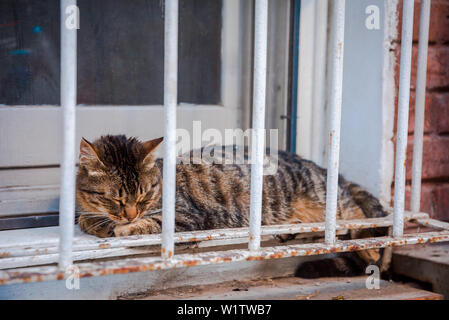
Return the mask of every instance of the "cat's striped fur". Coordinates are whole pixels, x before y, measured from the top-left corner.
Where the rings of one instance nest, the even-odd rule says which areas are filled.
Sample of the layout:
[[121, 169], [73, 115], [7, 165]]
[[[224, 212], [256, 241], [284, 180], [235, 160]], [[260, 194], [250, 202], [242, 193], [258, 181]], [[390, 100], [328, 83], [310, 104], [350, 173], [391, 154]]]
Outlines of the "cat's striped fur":
[[[156, 139], [142, 143], [135, 139], [118, 136], [104, 136], [92, 143], [82, 140], [80, 150], [80, 164], [77, 180], [77, 200], [78, 210], [83, 212], [79, 218], [80, 227], [87, 232], [101, 237], [156, 233], [161, 233], [162, 165], [162, 160], [153, 158], [152, 152], [163, 139]], [[178, 164], [176, 176], [176, 214], [175, 225], [176, 231], [186, 231], [249, 226], [250, 187], [250, 164], [213, 165], [199, 164]], [[309, 161], [289, 152], [278, 151], [278, 168], [275, 174], [264, 176], [262, 225], [297, 223], [320, 222], [325, 220], [326, 170]], [[360, 219], [368, 217], [380, 217], [386, 215], [379, 201], [364, 189], [340, 176], [338, 194], [338, 219]], [[360, 252], [362, 258], [367, 262], [379, 260], [378, 250], [369, 250]], [[362, 237], [370, 235], [368, 230], [353, 232], [352, 237]]]

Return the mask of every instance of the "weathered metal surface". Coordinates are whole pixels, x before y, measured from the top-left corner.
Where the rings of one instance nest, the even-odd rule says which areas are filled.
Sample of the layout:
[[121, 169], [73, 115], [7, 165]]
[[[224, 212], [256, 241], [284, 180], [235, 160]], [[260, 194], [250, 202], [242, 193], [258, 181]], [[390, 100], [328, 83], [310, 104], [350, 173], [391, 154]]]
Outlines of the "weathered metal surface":
[[325, 242], [332, 245], [336, 240], [336, 218], [338, 190], [339, 161], [340, 143], [341, 110], [342, 106], [343, 72], [344, 40], [345, 8], [345, 0], [335, 0], [332, 6], [332, 23], [331, 28], [332, 32], [331, 47], [331, 80], [329, 114], [329, 133], [327, 174], [326, 213], [326, 219]]
[[449, 230], [449, 223], [433, 219], [417, 219], [416, 222], [420, 225], [430, 227], [437, 229], [445, 230]]
[[[73, 261], [80, 261], [94, 259], [142, 255], [148, 256], [160, 253], [160, 245], [151, 245], [153, 246], [135, 247], [123, 247], [98, 250], [100, 249], [93, 250], [75, 251], [73, 254]], [[27, 267], [50, 264], [54, 263], [58, 261], [58, 255], [56, 252], [51, 254], [43, 254], [32, 256], [7, 257], [0, 259], [1, 265], [0, 269], [5, 269]], [[226, 250], [223, 248], [219, 248], [219, 246], [230, 246], [248, 243], [248, 237], [242, 238], [231, 238], [190, 243], [185, 244], [175, 248], [178, 250], [188, 250], [194, 248], [203, 248], [218, 247], [217, 251]], [[310, 238], [314, 236], [324, 237], [324, 232], [320, 233], [303, 233], [298, 235], [296, 239]], [[260, 241], [274, 241], [272, 236], [262, 236]], [[338, 236], [339, 235], [347, 234], [348, 229], [337, 231]]]
[[410, 88], [411, 68], [412, 51], [413, 23], [414, 1], [404, 1], [403, 5], [402, 28], [400, 68], [398, 103], [397, 130], [395, 169], [394, 198], [394, 217], [393, 236], [398, 237], [402, 236], [404, 227], [404, 222], [403, 218], [404, 212], [405, 190], [406, 155], [408, 131]]
[[[116, 238], [94, 239], [75, 239], [73, 245], [74, 252], [92, 250], [97, 250], [128, 247], [137, 247], [161, 244], [161, 234], [152, 234], [150, 235], [139, 235]], [[249, 238], [249, 230], [246, 226], [245, 228], [237, 228], [197, 231], [176, 233], [174, 237], [175, 243], [181, 243], [242, 238]], [[43, 243], [27, 242], [18, 243], [14, 245], [0, 246], [0, 268], [4, 268], [2, 264], [2, 258], [11, 257], [16, 257], [54, 254], [58, 254], [58, 240]], [[262, 236], [269, 235], [322, 232], [325, 228], [324, 223], [305, 223], [303, 224], [297, 224], [262, 226], [261, 230]], [[391, 217], [385, 217], [383, 218], [378, 218], [358, 220], [339, 220], [336, 227], [337, 231], [344, 230], [361, 229], [392, 226], [392, 221]], [[424, 213], [410, 213], [405, 216], [405, 220], [425, 219], [429, 216]]]
[[165, 23], [164, 28], [165, 32], [164, 47], [164, 113], [165, 130], [164, 135], [164, 155], [163, 178], [163, 198], [162, 205], [163, 209], [162, 220], [162, 239], [161, 256], [167, 259], [173, 255], [174, 245], [175, 205], [176, 181], [176, 117], [177, 95], [178, 71], [178, 13], [179, 5], [178, 0], [167, 0], [165, 3]]
[[419, 36], [418, 55], [417, 78], [416, 84], [415, 117], [413, 150], [412, 173], [412, 181], [411, 198], [410, 202], [412, 211], [420, 211], [421, 187], [422, 163], [423, 141], [426, 86], [427, 58], [430, 17], [430, 8], [431, 10], [430, 0], [421, 0], [420, 17]]
[[[62, 0], [60, 9], [61, 21], [60, 25], [61, 33], [61, 84], [60, 88], [61, 96], [61, 105], [63, 117], [63, 131], [61, 165], [61, 181], [59, 210], [60, 240], [60, 258], [59, 263], [62, 269], [72, 264], [72, 246], [74, 231], [75, 203], [75, 166], [76, 146], [75, 139], [76, 127], [75, 123], [76, 117], [77, 77], [77, 22], [70, 27], [67, 18], [74, 8], [78, 10], [76, 6], [77, 0]], [[78, 13], [75, 11], [75, 21], [79, 18]]]
[[[109, 258], [142, 254], [146, 254], [160, 252], [160, 247], [151, 249], [145, 247], [131, 248], [126, 248], [128, 247], [99, 250], [73, 251], [72, 255], [73, 261], [79, 261], [91, 259], [96, 259]], [[42, 265], [46, 265], [58, 262], [59, 254], [57, 253], [52, 253], [48, 254], [43, 254], [31, 256], [6, 257], [1, 260], [1, 265], [0, 269], [4, 269], [24, 267]]]
[[264, 130], [265, 124], [266, 90], [267, 68], [268, 9], [268, 0], [256, 0], [255, 5], [255, 24], [254, 47], [254, 75], [253, 98], [254, 103], [253, 108], [253, 125], [251, 144], [251, 175], [250, 198], [250, 217], [249, 240], [249, 250], [257, 250], [260, 248], [261, 228], [262, 202], [263, 176], [263, 169], [265, 134]]
[[37, 282], [33, 283], [22, 283], [0, 286], [0, 300], [13, 300], [34, 299], [43, 300], [80, 299], [84, 300], [109, 299], [116, 299], [121, 296], [128, 295], [138, 295], [149, 291], [157, 291], [186, 286], [200, 287], [204, 285], [218, 285], [223, 282], [236, 280], [241, 281], [251, 279], [261, 279], [287, 277], [294, 276], [297, 266], [304, 262], [322, 259], [327, 256], [303, 256], [272, 260], [250, 261], [212, 265], [207, 265], [191, 268], [172, 269], [148, 272], [139, 272], [103, 277], [80, 278], [80, 290], [68, 290], [62, 281]]
[[[79, 277], [101, 276], [119, 274], [124, 274], [132, 272], [141, 272], [202, 265], [244, 261], [252, 261], [300, 256], [307, 256], [341, 252], [355, 251], [393, 246], [449, 241], [449, 231], [440, 231], [421, 234], [408, 234], [401, 237], [385, 237], [340, 241], [332, 245], [321, 243], [293, 245], [263, 248], [256, 252], [252, 252], [248, 250], [232, 250], [217, 252], [209, 252], [194, 254], [187, 254], [175, 255], [169, 260], [165, 260], [159, 257], [137, 258], [75, 264], [79, 269]], [[57, 280], [64, 280], [64, 273], [55, 266], [37, 267], [17, 269], [0, 271], [0, 285], [15, 283]]]

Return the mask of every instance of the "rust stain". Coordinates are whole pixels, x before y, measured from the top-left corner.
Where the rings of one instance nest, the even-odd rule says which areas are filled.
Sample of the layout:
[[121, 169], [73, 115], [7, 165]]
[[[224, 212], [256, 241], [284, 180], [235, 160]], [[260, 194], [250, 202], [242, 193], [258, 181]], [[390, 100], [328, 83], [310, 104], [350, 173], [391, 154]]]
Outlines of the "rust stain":
[[249, 256], [245, 259], [248, 261], [252, 261], [263, 260], [266, 258], [263, 256]]
[[186, 266], [194, 266], [198, 264], [200, 262], [197, 260], [186, 260], [188, 261], [183, 261], [183, 265]]
[[273, 253], [268, 256], [269, 259], [275, 259], [282, 258], [284, 257], [284, 253], [282, 252], [276, 252], [278, 253]]
[[111, 246], [111, 244], [107, 243], [101, 243], [103, 244], [99, 244], [98, 248], [102, 249], [106, 248], [110, 248]]
[[[83, 267], [80, 277], [89, 277], [101, 275], [120, 274], [164, 269], [205, 264], [238, 261], [252, 261], [268, 259], [274, 259], [295, 256], [299, 254], [304, 255], [314, 255], [345, 251], [354, 251], [391, 246], [399, 246], [405, 244], [410, 244], [443, 241], [449, 239], [449, 235], [442, 233], [438, 233], [426, 236], [425, 234], [411, 235], [405, 235], [405, 238], [399, 239], [360, 239], [360, 244], [356, 241], [348, 241], [345, 245], [340, 244], [330, 247], [323, 244], [310, 244], [310, 246], [300, 247], [291, 246], [286, 247], [262, 249], [261, 254], [251, 255], [247, 251], [229, 252], [217, 252], [196, 256], [187, 256], [178, 260], [170, 262], [159, 260], [144, 263], [137, 260], [133, 260], [109, 265], [102, 263], [93, 264]], [[9, 270], [1, 272], [0, 286], [11, 282], [35, 282], [51, 280], [63, 280], [65, 274], [51, 270], [36, 268], [31, 272], [20, 272]], [[172, 257], [174, 252], [168, 251], [168, 257]]]
[[83, 277], [93, 277], [94, 275], [93, 274], [89, 272], [85, 272], [84, 274], [83, 272]]
[[[148, 266], [148, 270], [152, 270], [155, 268], [151, 265], [147, 266], [143, 266], [139, 267], [135, 266], [119, 267], [112, 269], [105, 269], [101, 271], [100, 275], [103, 276], [113, 274], [125, 274], [133, 272], [144, 271]], [[86, 273], [83, 273], [83, 277], [85, 274]]]
[[218, 261], [228, 262], [232, 262], [232, 258], [230, 257], [224, 257], [222, 258]]
[[1, 253], [0, 254], [0, 258], [2, 258], [10, 256], [10, 253], [6, 251]]

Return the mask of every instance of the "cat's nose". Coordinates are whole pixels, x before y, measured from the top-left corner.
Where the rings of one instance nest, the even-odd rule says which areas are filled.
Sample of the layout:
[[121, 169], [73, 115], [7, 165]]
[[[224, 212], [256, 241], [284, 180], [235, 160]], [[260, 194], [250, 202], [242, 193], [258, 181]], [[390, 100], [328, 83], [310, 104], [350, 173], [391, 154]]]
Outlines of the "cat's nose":
[[127, 218], [130, 222], [134, 220], [137, 215], [137, 210], [136, 206], [125, 206], [125, 214]]

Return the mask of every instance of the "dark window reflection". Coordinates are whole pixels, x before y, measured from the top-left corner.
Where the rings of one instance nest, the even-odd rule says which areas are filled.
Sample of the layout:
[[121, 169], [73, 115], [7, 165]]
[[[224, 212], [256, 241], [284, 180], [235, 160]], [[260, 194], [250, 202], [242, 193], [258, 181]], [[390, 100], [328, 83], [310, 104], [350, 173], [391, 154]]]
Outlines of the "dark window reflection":
[[[80, 11], [80, 29], [78, 33], [78, 104], [148, 105], [163, 103], [163, 85], [164, 23], [163, 0], [113, 0], [103, 1], [77, 0]], [[59, 0], [1, 0], [0, 6], [0, 104], [15, 105], [46, 104], [59, 104], [60, 44], [60, 35]], [[220, 99], [220, 90], [221, 14], [222, 2], [205, 0], [180, 0], [179, 33], [179, 102], [185, 102], [207, 104], [217, 104]]]

